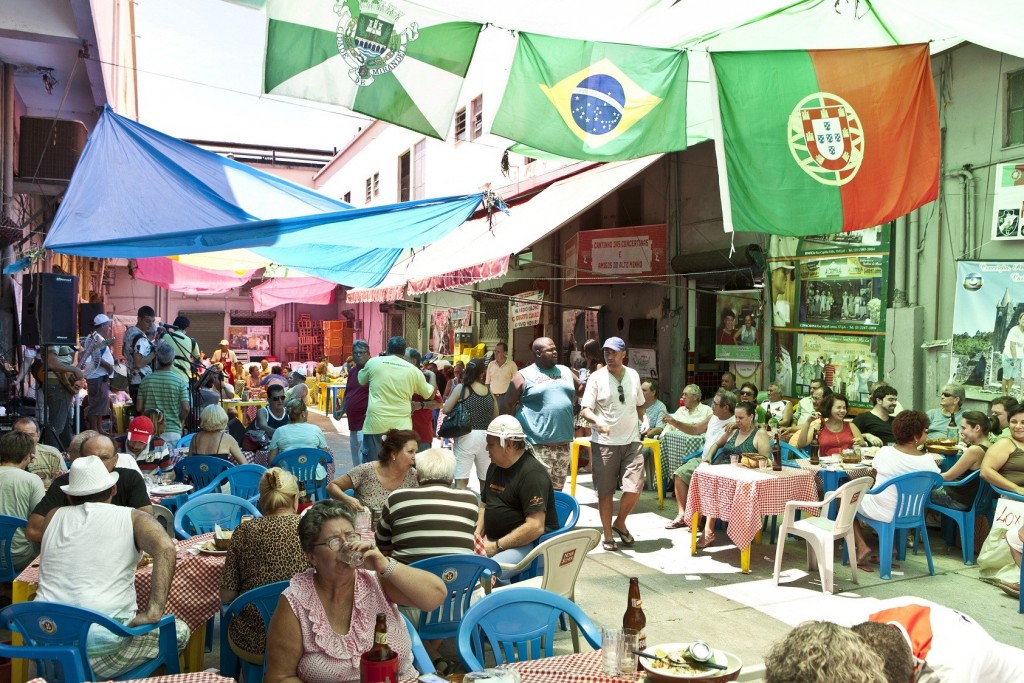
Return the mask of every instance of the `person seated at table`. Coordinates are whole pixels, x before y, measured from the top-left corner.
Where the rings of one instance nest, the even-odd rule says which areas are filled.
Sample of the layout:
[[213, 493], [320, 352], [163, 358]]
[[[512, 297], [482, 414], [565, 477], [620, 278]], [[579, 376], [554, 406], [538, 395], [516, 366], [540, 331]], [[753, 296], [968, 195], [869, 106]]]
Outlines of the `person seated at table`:
[[783, 397], [781, 385], [777, 382], [773, 382], [768, 385], [767, 390], [768, 395], [766, 400], [762, 401], [759, 407], [765, 410], [767, 420], [770, 421], [773, 417], [778, 421], [780, 426], [787, 426], [792, 422], [793, 409], [793, 405]]
[[209, 456], [228, 460], [240, 465], [247, 463], [238, 443], [226, 430], [228, 422], [227, 414], [220, 405], [210, 405], [203, 409], [200, 415], [200, 431], [194, 434], [189, 445], [189, 456]]
[[757, 386], [750, 382], [745, 382], [740, 385], [740, 387], [737, 393], [737, 400], [743, 402], [754, 402], [756, 407], [756, 401], [759, 390]]
[[327, 443], [322, 430], [318, 426], [308, 423], [308, 414], [306, 404], [297, 400], [285, 402], [285, 408], [288, 418], [288, 423], [279, 427], [274, 431], [269, 447], [269, 458], [270, 462], [280, 453], [297, 448], [313, 448], [327, 450]]
[[260, 408], [257, 412], [255, 422], [255, 428], [262, 431], [268, 437], [272, 437], [277, 429], [289, 423], [288, 412], [285, 407], [285, 389], [277, 384], [268, 388], [267, 393], [267, 405]]
[[[732, 456], [738, 456], [744, 453], [756, 453], [766, 458], [770, 456], [771, 447], [768, 431], [760, 429], [755, 421], [756, 404], [750, 400], [737, 403], [734, 414], [735, 418], [734, 422], [726, 427], [723, 433], [711, 446], [707, 453], [707, 459], [714, 464], [729, 464]], [[715, 518], [708, 515], [703, 537], [697, 547], [706, 548], [715, 542], [714, 528]]]
[[34, 443], [34, 455], [28, 466], [28, 472], [47, 479], [52, 479], [67, 470], [64, 458], [60, 451], [54, 447], [39, 443], [39, 431], [38, 424], [32, 417], [20, 417], [12, 425], [13, 430], [28, 435]]
[[[313, 568], [296, 575], [280, 599], [268, 629], [266, 683], [290, 683], [294, 681], [358, 681], [360, 677], [360, 655], [372, 647], [376, 614], [385, 613], [387, 621], [388, 644], [398, 656], [398, 680], [415, 680], [417, 673], [413, 665], [409, 634], [396, 605], [404, 605], [428, 612], [438, 608], [447, 596], [445, 585], [438, 576], [385, 557], [371, 541], [362, 541], [354, 531], [355, 515], [348, 506], [338, 501], [330, 500], [317, 502], [301, 517], [298, 532], [303, 550]], [[351, 552], [362, 555], [362, 566], [353, 566], [345, 561]]]
[[[263, 474], [259, 483], [259, 505], [264, 517], [248, 520], [235, 529], [227, 554], [220, 582], [220, 599], [223, 604], [229, 604], [243, 593], [267, 584], [289, 580], [298, 573], [306, 570], [310, 565], [299, 541], [298, 487], [296, 478], [288, 471], [276, 467], [269, 469]], [[258, 655], [264, 652], [266, 638], [265, 627], [255, 606], [248, 606], [230, 623], [228, 632], [231, 643], [241, 650]]]
[[[113, 471], [97, 456], [82, 456], [72, 462], [67, 480], [50, 488], [67, 497], [69, 503], [50, 513], [41, 546], [37, 601], [59, 603], [97, 611], [131, 627], [157, 623], [164, 614], [177, 559], [175, 544], [150, 513], [111, 504], [126, 471]], [[90, 631], [87, 649], [90, 662], [98, 681], [111, 679], [151, 659], [158, 648], [159, 631], [155, 630], [141, 636], [120, 638], [101, 628]], [[151, 587], [145, 611], [137, 611], [135, 571], [144, 551], [153, 558]], [[175, 619], [178, 652], [183, 651], [191, 632], [183, 620]]]
[[260, 360], [259, 371], [259, 375], [261, 379], [268, 377], [271, 373], [271, 369], [267, 360], [264, 358]]
[[991, 401], [989, 405], [990, 433], [990, 439], [993, 443], [1004, 438], [1009, 438], [1010, 434], [1008, 423], [1008, 411], [1018, 405], [1017, 399], [1011, 396], [1001, 396]]
[[665, 435], [675, 432], [681, 432], [688, 435], [695, 436], [704, 434], [713, 415], [712, 408], [705, 404], [701, 403], [701, 388], [695, 384], [689, 384], [684, 387], [679, 400], [679, 407], [672, 415], [663, 417], [665, 425], [660, 436], [663, 440]]
[[854, 445], [860, 446], [866, 444], [858, 428], [846, 420], [848, 401], [846, 395], [833, 393], [824, 398], [820, 405], [821, 417], [804, 423], [799, 433], [797, 448], [804, 448], [816, 438], [819, 444], [819, 456], [840, 455], [844, 449], [852, 449]]
[[[950, 469], [941, 473], [944, 481], [955, 482], [975, 471], [979, 470], [985, 454], [990, 445], [989, 437], [990, 425], [988, 417], [980, 411], [965, 411], [961, 419], [959, 433], [960, 441], [968, 446], [962, 453]], [[980, 479], [976, 479], [968, 485], [950, 488], [940, 487], [931, 491], [931, 499], [933, 503], [958, 510], [970, 510], [979, 486]], [[979, 514], [980, 519], [985, 519], [986, 532], [978, 535], [982, 539], [987, 533], [987, 518]]]
[[261, 385], [260, 365], [251, 364], [249, 368], [248, 374], [246, 378], [246, 388], [251, 391], [255, 389], [259, 389]]
[[387, 498], [376, 529], [376, 544], [383, 552], [406, 564], [441, 555], [474, 553], [474, 532], [477, 521], [479, 505], [477, 495], [471, 491], [452, 488], [456, 463], [454, 455], [450, 449], [432, 448], [415, 454], [415, 470], [418, 487], [396, 489]]
[[294, 370], [289, 374], [288, 381], [288, 387], [285, 393], [286, 401], [298, 400], [304, 403], [308, 402], [309, 390], [305, 382], [306, 380], [304, 368]]
[[1024, 404], [1009, 409], [1008, 414], [1008, 428], [1010, 432], [1009, 438], [999, 440], [986, 451], [981, 467], [981, 477], [995, 487], [1015, 493], [1024, 495]]
[[677, 515], [665, 528], [676, 529], [690, 525], [685, 513], [687, 495], [693, 472], [702, 462], [711, 462], [709, 453], [721, 437], [726, 434], [726, 429], [734, 424], [734, 413], [736, 406], [736, 397], [732, 392], [719, 388], [712, 400], [711, 406], [712, 416], [708, 421], [706, 426], [704, 448], [700, 458], [694, 457], [677, 468], [673, 474], [673, 488], [677, 505]]
[[[0, 437], [0, 514], [25, 519], [45, 496], [45, 490], [42, 478], [25, 470], [32, 460], [35, 445], [31, 437], [21, 432], [13, 431]], [[16, 529], [9, 546], [16, 574], [20, 573], [38, 553], [38, 546], [26, 539], [24, 529]], [[475, 524], [476, 504], [474, 499], [472, 518]]]
[[270, 374], [261, 378], [261, 385], [269, 390], [270, 387], [276, 385], [287, 389], [289, 385], [288, 379], [284, 375], [282, 367], [279, 364], [272, 367]]
[[765, 658], [765, 683], [886, 683], [884, 660], [849, 628], [825, 621], [810, 621], [795, 627], [780, 641], [773, 645]]
[[894, 387], [887, 385], [880, 385], [871, 393], [872, 410], [861, 413], [855, 417], [853, 423], [861, 432], [866, 442], [873, 446], [878, 446], [893, 443], [895, 439], [893, 434], [892, 427], [897, 401], [898, 392]]
[[[418, 487], [417, 476], [414, 466], [416, 453], [418, 449], [418, 437], [415, 431], [392, 429], [385, 433], [377, 462], [365, 463], [356, 466], [330, 483], [327, 488], [328, 495], [346, 504], [354, 511], [384, 507], [391, 492], [401, 489]], [[355, 497], [349, 496], [344, 492], [348, 489], [354, 489]]]
[[644, 397], [644, 408], [647, 415], [649, 428], [647, 432], [641, 436], [645, 438], [655, 438], [659, 436], [663, 430], [665, 425], [664, 419], [667, 415], [667, 408], [664, 403], [657, 398], [658, 384], [656, 380], [650, 379], [646, 379], [641, 384], [641, 391]]
[[232, 366], [232, 379], [236, 395], [240, 396], [243, 390], [247, 385], [246, 373], [244, 364], [240, 361], [235, 361]]
[[[963, 403], [965, 399], [965, 391], [963, 386], [958, 384], [948, 384], [942, 390], [939, 397], [940, 407], [928, 410], [927, 415], [930, 421], [928, 432], [929, 439], [938, 439], [947, 438], [951, 432], [956, 432], [964, 412]], [[950, 427], [951, 422], [954, 426]]]
[[[134, 459], [141, 472], [147, 473], [163, 470], [171, 469], [170, 453], [164, 441], [157, 436], [156, 426], [150, 417], [143, 415], [134, 417], [130, 422], [126, 434], [125, 449], [127, 454]], [[151, 409], [152, 412], [160, 412], [155, 409]]]
[[[874, 481], [872, 488], [878, 488], [897, 476], [917, 472], [930, 472], [939, 473], [939, 469], [931, 455], [920, 452], [919, 447], [926, 442], [929, 420], [926, 414], [913, 410], [906, 410], [893, 420], [892, 429], [897, 445], [882, 447], [876, 453], [872, 464]], [[893, 519], [898, 496], [895, 486], [880, 492], [863, 496], [858, 512], [867, 518], [887, 523]], [[856, 538], [858, 569], [872, 570], [865, 562], [873, 552], [859, 524], [853, 524]]]
[[814, 414], [818, 412], [815, 403], [815, 392], [819, 389], [827, 388], [823, 377], [816, 377], [810, 381], [808, 395], [799, 400], [789, 422], [781, 426], [789, 427], [789, 432], [796, 431], [805, 422], [811, 419]]

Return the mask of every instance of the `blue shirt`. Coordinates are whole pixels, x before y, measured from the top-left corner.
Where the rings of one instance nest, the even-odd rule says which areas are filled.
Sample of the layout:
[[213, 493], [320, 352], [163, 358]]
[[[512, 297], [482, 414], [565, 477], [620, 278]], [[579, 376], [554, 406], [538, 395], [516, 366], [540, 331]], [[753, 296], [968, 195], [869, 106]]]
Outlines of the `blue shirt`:
[[[946, 438], [949, 427], [950, 416], [944, 414], [940, 408], [929, 409], [926, 414], [929, 419], [930, 423], [927, 434], [929, 439]], [[959, 428], [960, 422], [965, 410], [961, 408], [954, 416], [957, 434], [954, 438], [959, 439]]]
[[574, 437], [574, 407], [576, 394], [573, 376], [570, 370], [565, 366], [557, 365], [548, 371], [542, 370], [534, 363], [520, 371], [524, 381], [516, 416], [522, 426], [529, 442], [538, 445], [571, 442]]

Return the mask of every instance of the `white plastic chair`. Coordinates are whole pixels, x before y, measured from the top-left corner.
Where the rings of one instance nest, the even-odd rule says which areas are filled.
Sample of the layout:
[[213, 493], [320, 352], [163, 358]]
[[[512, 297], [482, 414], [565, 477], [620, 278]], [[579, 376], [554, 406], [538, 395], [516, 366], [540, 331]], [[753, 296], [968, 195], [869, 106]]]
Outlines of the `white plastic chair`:
[[[539, 576], [524, 580], [511, 585], [517, 587], [530, 587], [539, 588], [555, 593], [575, 602], [574, 593], [576, 582], [587, 554], [597, 546], [602, 537], [601, 532], [591, 527], [571, 530], [545, 540], [532, 550], [516, 565], [501, 565], [503, 571], [519, 572], [528, 567], [537, 557], [543, 557], [543, 573]], [[575, 653], [580, 652], [579, 636], [576, 624], [570, 620], [570, 630]], [[494, 593], [510, 586], [492, 588]]]
[[[778, 585], [786, 538], [790, 533], [806, 540], [808, 570], [818, 569], [824, 593], [833, 593], [834, 563], [834, 544], [837, 539], [845, 540], [851, 557], [856, 557], [856, 547], [853, 526], [857, 510], [866, 491], [870, 488], [873, 480], [869, 477], [862, 477], [850, 481], [828, 495], [820, 502], [792, 501], [786, 503], [783, 522], [780, 528], [774, 567], [773, 581]], [[811, 517], [796, 521], [795, 516], [798, 509], [805, 508], [825, 509], [836, 497], [840, 500], [835, 522], [825, 516]], [[851, 563], [851, 580], [858, 584], [856, 561]]]
[[176, 540], [174, 528], [174, 513], [163, 505], [152, 504], [152, 514], [157, 521], [164, 529], [172, 540]]

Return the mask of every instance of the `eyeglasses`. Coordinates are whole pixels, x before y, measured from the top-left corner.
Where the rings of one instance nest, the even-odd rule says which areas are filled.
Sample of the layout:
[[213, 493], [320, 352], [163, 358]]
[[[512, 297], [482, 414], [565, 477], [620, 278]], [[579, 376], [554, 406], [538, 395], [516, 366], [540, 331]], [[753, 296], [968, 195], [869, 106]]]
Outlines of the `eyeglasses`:
[[346, 535], [343, 540], [340, 536], [330, 537], [327, 541], [313, 544], [313, 547], [320, 546], [327, 546], [332, 552], [338, 552], [342, 547], [344, 543], [352, 543], [360, 541], [362, 537], [357, 533], [353, 532]]
[[750, 391], [743, 390], [743, 391], [738, 392], [740, 396], [741, 395], [754, 395], [754, 392]]
[[274, 401], [283, 401], [285, 400], [285, 396], [281, 395], [279, 396], [273, 396], [269, 398], [269, 400]]
[[954, 397], [954, 395], [946, 392], [942, 392], [941, 395], [941, 397], [946, 398]]
[[620, 403], [625, 403], [624, 389], [620, 384], [617, 388], [618, 390], [618, 394]]

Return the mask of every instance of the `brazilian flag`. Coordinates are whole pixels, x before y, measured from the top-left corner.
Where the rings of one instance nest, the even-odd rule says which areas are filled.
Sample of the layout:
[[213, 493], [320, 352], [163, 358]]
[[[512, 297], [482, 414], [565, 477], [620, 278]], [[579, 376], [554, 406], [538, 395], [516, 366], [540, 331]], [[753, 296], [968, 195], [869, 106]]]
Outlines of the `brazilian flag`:
[[520, 143], [512, 151], [531, 155], [531, 148], [552, 155], [583, 160], [611, 161], [631, 159], [686, 148], [686, 107], [688, 63], [685, 51], [556, 38], [521, 32], [508, 83], [491, 129], [492, 133]]

